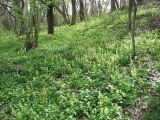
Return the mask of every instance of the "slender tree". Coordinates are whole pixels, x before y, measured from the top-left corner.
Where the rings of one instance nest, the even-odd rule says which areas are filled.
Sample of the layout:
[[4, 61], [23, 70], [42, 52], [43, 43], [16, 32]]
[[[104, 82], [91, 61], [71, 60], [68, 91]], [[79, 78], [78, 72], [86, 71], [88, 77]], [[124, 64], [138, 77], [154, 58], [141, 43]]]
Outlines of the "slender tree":
[[91, 4], [90, 7], [91, 7], [90, 10], [91, 16], [95, 15], [95, 0], [89, 0]]
[[40, 2], [47, 6], [47, 20], [48, 30], [48, 34], [54, 34], [54, 14], [53, 9], [56, 2], [57, 1], [59, 0], [39, 0]]
[[126, 6], [126, 0], [120, 0], [120, 6], [121, 10], [125, 10], [124, 9]]
[[111, 0], [111, 11], [109, 12], [112, 12], [116, 10], [115, 0]]
[[117, 0], [114, 0], [116, 7], [116, 9], [119, 9], [119, 4]]
[[76, 9], [76, 0], [71, 0], [72, 4], [72, 18], [71, 25], [75, 25], [76, 23], [77, 10]]
[[85, 16], [88, 16], [88, 10], [89, 6], [87, 0], [85, 0], [84, 4], [84, 8]]
[[[65, 0], [62, 0], [62, 11], [63, 11], [64, 15], [66, 15], [64, 16], [64, 19], [66, 21], [66, 23], [70, 23], [69, 13], [68, 13], [67, 2]], [[65, 19], [66, 19], [66, 20]]]
[[137, 0], [137, 5], [142, 5], [144, 1], [145, 0]]
[[53, 8], [53, 4], [49, 4], [47, 10], [47, 16], [48, 30], [48, 34], [54, 34], [54, 21]]
[[111, 12], [112, 12], [119, 8], [119, 4], [117, 0], [111, 0]]
[[[25, 27], [24, 23], [24, 19], [22, 18], [20, 21], [20, 30], [19, 35], [23, 35], [25, 33], [24, 29]], [[23, 17], [24, 13], [24, 9], [25, 5], [24, 0], [21, 0], [20, 4], [21, 2], [21, 7], [20, 16]]]
[[99, 0], [98, 3], [98, 13], [101, 14], [102, 12], [102, 5], [101, 0]]
[[63, 18], [65, 23], [69, 24], [70, 23], [70, 19], [68, 13], [67, 7], [66, 6], [66, 2], [63, 0], [62, 1], [61, 3], [56, 5], [57, 4], [54, 4], [54, 8], [61, 14]]
[[83, 0], [79, 0], [80, 6], [80, 12], [79, 10], [80, 19], [81, 21], [85, 20], [84, 7], [84, 5]]
[[41, 7], [39, 1], [34, 0], [30, 0], [31, 3], [30, 4], [29, 8], [26, 8], [29, 10], [28, 13], [25, 13], [25, 27], [26, 25], [25, 34], [26, 34], [25, 47], [27, 51], [33, 48], [37, 48], [38, 46], [39, 36], [39, 32], [41, 21], [40, 17], [42, 14], [44, 8], [41, 4]]
[[136, 17], [137, 9], [137, 5], [135, 0], [132, 0], [132, 4], [134, 9], [133, 10], [133, 17], [132, 30], [131, 32], [132, 36], [132, 59], [134, 60], [136, 55], [136, 51], [135, 38], [135, 27], [136, 29], [135, 25], [136, 27], [135, 21], [136, 23]]
[[[135, 35], [136, 23], [136, 19], [137, 7], [136, 0], [129, 0], [129, 12], [128, 17], [129, 19], [128, 24], [129, 22], [128, 27], [131, 32], [132, 46], [132, 58], [134, 61], [136, 54], [136, 50], [135, 39]], [[133, 18], [132, 15], [132, 10], [133, 12]]]
[[131, 31], [132, 21], [132, 17], [131, 19], [132, 15], [132, 10], [133, 6], [132, 2], [133, 4], [132, 0], [129, 0], [129, 4], [128, 13], [128, 27], [129, 31]]

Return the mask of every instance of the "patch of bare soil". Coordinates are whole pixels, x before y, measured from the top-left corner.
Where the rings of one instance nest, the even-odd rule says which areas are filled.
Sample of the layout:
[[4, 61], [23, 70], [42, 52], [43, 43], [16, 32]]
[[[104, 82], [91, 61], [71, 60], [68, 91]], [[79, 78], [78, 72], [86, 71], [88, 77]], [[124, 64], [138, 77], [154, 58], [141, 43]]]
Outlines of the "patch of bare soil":
[[[152, 97], [152, 91], [151, 93], [152, 89], [151, 91], [151, 86], [155, 85], [156, 83], [160, 83], [160, 70], [152, 70], [150, 74], [149, 79], [148, 86], [149, 86], [146, 91], [148, 91], [148, 95], [146, 96], [142, 96], [141, 98], [137, 99], [136, 103], [132, 112], [131, 116], [133, 120], [143, 120], [144, 116], [144, 112], [145, 113], [148, 108], [149, 110], [148, 105], [149, 103], [148, 102], [151, 95]], [[155, 95], [160, 97], [160, 93], [155, 93], [157, 94]]]
[[153, 82], [156, 83], [160, 83], [160, 70], [153, 70], [151, 73], [150, 77], [149, 78], [150, 82], [153, 83]]
[[[131, 118], [134, 120], [143, 120], [145, 116], [146, 111], [148, 111], [149, 107], [149, 101], [153, 95], [153, 86], [157, 84], [160, 84], [160, 69], [155, 69], [153, 68], [153, 70], [148, 74], [149, 78], [148, 76], [148, 81], [144, 91], [145, 91], [146, 94], [143, 95], [138, 98], [135, 102], [134, 107], [133, 105], [133, 110], [131, 114]], [[155, 66], [156, 62], [157, 64], [158, 59], [156, 54], [151, 51], [147, 50], [143, 49], [145, 50], [142, 50], [139, 54], [140, 59], [143, 67], [147, 69], [149, 68], [148, 63], [150, 61], [152, 61], [153, 65], [151, 66], [154, 66]], [[160, 93], [155, 93], [157, 94], [155, 95], [160, 97]]]
[[[146, 18], [147, 20], [147, 21], [144, 25], [140, 25], [141, 27], [140, 28], [140, 32], [143, 32], [141, 33], [154, 30], [158, 29], [156, 30], [160, 30], [160, 14], [152, 15], [154, 14], [148, 13], [148, 14], [139, 16], [138, 15], [137, 20], [142, 20], [140, 19]], [[139, 22], [138, 24], [140, 24]]]

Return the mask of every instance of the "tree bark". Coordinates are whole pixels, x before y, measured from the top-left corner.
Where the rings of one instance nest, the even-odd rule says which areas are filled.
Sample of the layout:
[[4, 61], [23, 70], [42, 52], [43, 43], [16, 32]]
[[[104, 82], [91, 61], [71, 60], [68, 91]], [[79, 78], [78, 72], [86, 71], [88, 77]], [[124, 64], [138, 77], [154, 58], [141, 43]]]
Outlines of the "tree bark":
[[34, 32], [34, 36], [33, 47], [36, 48], [38, 47], [38, 29], [39, 29], [36, 22], [38, 21], [36, 18], [36, 16], [32, 16], [33, 22]]
[[132, 4], [132, 0], [129, 0], [129, 4], [128, 15], [128, 28], [130, 32], [131, 30], [132, 20], [131, 19], [132, 13], [132, 9], [133, 5]]
[[137, 5], [142, 5], [143, 4], [143, 0], [137, 0]]
[[61, 10], [58, 6], [54, 6], [57, 11], [62, 15], [65, 23], [69, 24], [70, 23], [69, 19], [68, 19], [65, 11], [63, 7], [62, 9], [64, 10]]
[[111, 0], [111, 12], [110, 10], [111, 13], [116, 10], [115, 0]]
[[85, 20], [84, 7], [84, 5], [83, 0], [79, 0], [80, 5], [80, 9], [79, 13], [80, 15], [80, 19], [81, 21]]
[[71, 0], [72, 4], [72, 18], [71, 25], [75, 25], [76, 23], [76, 18], [77, 14], [76, 7], [76, 0]]
[[126, 6], [126, 0], [121, 0], [120, 2], [120, 6], [121, 10], [125, 10], [124, 9]]
[[87, 0], [85, 0], [84, 7], [85, 16], [88, 16], [88, 4]]
[[103, 9], [102, 5], [101, 0], [99, 0], [98, 3], [98, 14], [100, 15], [102, 12], [102, 7]]
[[20, 15], [21, 19], [20, 20], [20, 28], [19, 35], [23, 35], [25, 33], [24, 29], [25, 31], [24, 27], [25, 29], [25, 24], [24, 26], [25, 23], [23, 18], [24, 14], [24, 7], [25, 7], [24, 3], [25, 5], [24, 0], [21, 0], [21, 10]]
[[95, 15], [95, 0], [89, 0], [91, 4], [90, 8], [91, 7], [90, 11], [92, 17], [93, 16]]
[[47, 14], [47, 18], [48, 30], [48, 34], [54, 34], [54, 20], [53, 9], [53, 5], [48, 5]]
[[66, 23], [68, 21], [69, 24], [70, 22], [70, 20], [68, 10], [66, 3], [64, 0], [62, 0], [62, 5], [63, 3], [62, 8], [63, 13], [64, 12], [67, 19]]
[[119, 8], [119, 4], [117, 0], [114, 0], [116, 7], [117, 10]]
[[132, 38], [132, 59], [135, 60], [136, 52], [135, 38], [135, 31], [136, 25], [135, 27], [136, 22], [136, 18], [137, 8], [136, 1], [134, 0], [132, 0], [132, 4], [134, 8], [134, 9], [133, 13], [134, 11], [133, 16], [132, 31], [131, 32], [132, 36], [131, 34]]

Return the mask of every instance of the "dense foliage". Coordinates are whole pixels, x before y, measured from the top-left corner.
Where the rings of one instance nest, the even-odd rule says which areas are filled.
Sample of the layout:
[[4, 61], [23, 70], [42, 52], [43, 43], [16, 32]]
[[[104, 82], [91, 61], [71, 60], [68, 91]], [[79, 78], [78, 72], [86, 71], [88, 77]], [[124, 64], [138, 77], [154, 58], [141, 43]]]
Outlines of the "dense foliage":
[[[0, 29], [0, 80], [0, 119], [13, 119], [17, 120], [21, 119], [26, 120], [39, 120], [43, 119], [48, 120], [81, 120], [85, 119], [92, 120], [114, 120], [131, 119], [135, 105], [140, 98], [147, 98], [139, 107], [145, 111], [144, 117], [147, 120], [159, 120], [160, 112], [159, 106], [160, 102], [157, 94], [159, 91], [159, 83], [155, 79], [150, 85], [150, 75], [152, 70], [160, 71], [160, 40], [158, 28], [147, 32], [143, 31], [144, 26], [151, 21], [146, 17], [147, 13], [143, 8], [138, 11], [137, 28], [137, 33], [141, 33], [136, 35], [137, 55], [136, 60], [132, 61], [130, 57], [131, 47], [130, 32], [128, 32], [126, 28], [127, 20], [127, 11], [118, 11], [109, 15], [102, 15], [98, 17], [93, 17], [86, 21], [73, 26], [67, 26], [57, 27], [55, 31], [55, 36], [47, 35], [46, 31], [42, 29], [40, 35], [39, 48], [26, 52], [23, 47], [24, 41], [23, 36], [19, 37], [10, 32], [4, 31]], [[150, 9], [154, 16], [158, 13], [157, 9]], [[148, 101], [151, 103], [147, 107]], [[149, 110], [146, 109], [150, 106]]]

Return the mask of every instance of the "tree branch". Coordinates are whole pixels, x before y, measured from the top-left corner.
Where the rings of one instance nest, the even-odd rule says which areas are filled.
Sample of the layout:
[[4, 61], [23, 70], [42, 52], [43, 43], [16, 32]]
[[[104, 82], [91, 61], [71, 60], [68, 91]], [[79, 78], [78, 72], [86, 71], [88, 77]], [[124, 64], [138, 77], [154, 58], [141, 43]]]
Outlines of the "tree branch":
[[40, 0], [41, 3], [45, 4], [47, 3], [42, 0]]
[[12, 10], [12, 6], [7, 5], [0, 2], [0, 5], [3, 7], [7, 8], [11, 8]]

